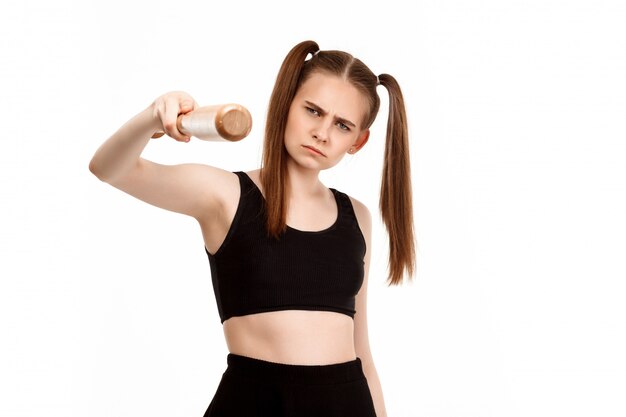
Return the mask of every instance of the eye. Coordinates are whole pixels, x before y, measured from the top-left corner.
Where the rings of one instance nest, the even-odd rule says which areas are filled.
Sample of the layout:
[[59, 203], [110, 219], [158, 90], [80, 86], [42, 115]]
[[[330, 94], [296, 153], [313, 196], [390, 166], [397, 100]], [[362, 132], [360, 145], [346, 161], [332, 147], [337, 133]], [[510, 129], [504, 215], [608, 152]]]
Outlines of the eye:
[[344, 127], [339, 127], [343, 130], [348, 131], [351, 130], [344, 124], [340, 122], [339, 121], [339, 125]]
[[314, 109], [309, 107], [305, 107], [307, 110], [308, 111], [310, 112], [311, 111], [316, 113], [317, 115], [317, 110]]

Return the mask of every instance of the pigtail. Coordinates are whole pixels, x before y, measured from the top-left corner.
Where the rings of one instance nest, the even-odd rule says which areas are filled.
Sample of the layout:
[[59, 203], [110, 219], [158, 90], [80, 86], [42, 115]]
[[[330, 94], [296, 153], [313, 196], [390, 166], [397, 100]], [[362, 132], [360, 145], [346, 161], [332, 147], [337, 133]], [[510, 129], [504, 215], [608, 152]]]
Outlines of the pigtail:
[[409, 279], [413, 275], [415, 268], [415, 246], [413, 224], [413, 214], [410, 160], [407, 119], [402, 92], [395, 78], [388, 74], [381, 74], [378, 78], [380, 84], [388, 90], [389, 96], [389, 109], [379, 205], [383, 220], [389, 236], [389, 285], [399, 285], [402, 281], [404, 270], [408, 271]]

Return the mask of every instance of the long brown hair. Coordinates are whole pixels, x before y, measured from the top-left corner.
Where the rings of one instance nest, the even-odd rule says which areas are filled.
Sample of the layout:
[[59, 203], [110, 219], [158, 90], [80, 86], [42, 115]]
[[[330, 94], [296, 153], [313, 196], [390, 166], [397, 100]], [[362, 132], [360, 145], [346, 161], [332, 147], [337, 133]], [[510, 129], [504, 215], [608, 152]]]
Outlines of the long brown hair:
[[[298, 43], [286, 56], [278, 73], [269, 104], [265, 132], [260, 179], [264, 188], [267, 218], [267, 235], [278, 239], [286, 229], [287, 185], [289, 180], [287, 173], [287, 152], [283, 142], [290, 105], [300, 86], [314, 73], [319, 72], [338, 76], [350, 82], [368, 99], [369, 110], [365, 115], [360, 129], [368, 129], [373, 123], [380, 108], [380, 100], [376, 91], [377, 77], [362, 61], [343, 51], [331, 50], [320, 51], [317, 43], [311, 40]], [[413, 221], [412, 194], [407, 120], [403, 97], [397, 81], [390, 74], [380, 74], [377, 79], [389, 92], [389, 110], [379, 206], [389, 237], [389, 272], [388, 285], [398, 285], [402, 283], [404, 270], [408, 272], [410, 280], [415, 270], [415, 251]], [[311, 53], [311, 59], [304, 60]]]

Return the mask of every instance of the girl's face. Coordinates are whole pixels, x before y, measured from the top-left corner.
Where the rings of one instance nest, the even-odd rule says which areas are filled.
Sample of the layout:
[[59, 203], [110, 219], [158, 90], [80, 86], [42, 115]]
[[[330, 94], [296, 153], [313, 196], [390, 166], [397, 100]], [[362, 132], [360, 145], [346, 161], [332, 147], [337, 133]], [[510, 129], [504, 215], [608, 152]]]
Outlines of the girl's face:
[[[307, 81], [302, 84], [291, 104], [286, 125], [284, 141], [286, 149], [292, 160], [301, 166], [320, 170], [327, 169], [337, 164], [352, 146], [356, 151], [367, 142], [369, 135], [369, 129], [362, 131], [360, 125], [367, 110], [367, 100], [354, 86], [338, 77], [321, 73], [314, 73]], [[322, 154], [312, 151], [309, 147], [317, 148]]]

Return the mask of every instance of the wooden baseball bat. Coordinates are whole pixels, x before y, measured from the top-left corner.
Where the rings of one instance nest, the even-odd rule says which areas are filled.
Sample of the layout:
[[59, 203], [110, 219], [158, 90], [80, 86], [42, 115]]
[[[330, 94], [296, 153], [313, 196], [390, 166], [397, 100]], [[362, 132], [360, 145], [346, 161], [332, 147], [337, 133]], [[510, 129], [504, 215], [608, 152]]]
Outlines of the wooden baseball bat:
[[[185, 114], [180, 114], [177, 119], [177, 127], [180, 132], [188, 136], [193, 136], [199, 139], [209, 141], [228, 141], [233, 142], [238, 141], [244, 138], [250, 133], [252, 126], [252, 119], [250, 113], [245, 107], [238, 104], [230, 103], [229, 104], [211, 105], [197, 108], [193, 111]], [[166, 133], [162, 131], [156, 131], [151, 138], [159, 138]]]

